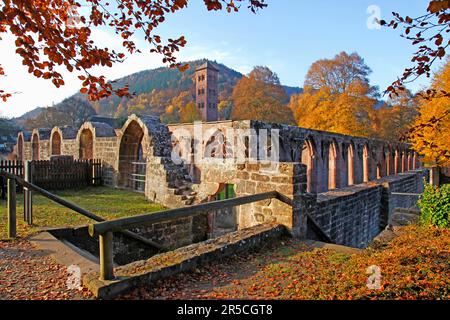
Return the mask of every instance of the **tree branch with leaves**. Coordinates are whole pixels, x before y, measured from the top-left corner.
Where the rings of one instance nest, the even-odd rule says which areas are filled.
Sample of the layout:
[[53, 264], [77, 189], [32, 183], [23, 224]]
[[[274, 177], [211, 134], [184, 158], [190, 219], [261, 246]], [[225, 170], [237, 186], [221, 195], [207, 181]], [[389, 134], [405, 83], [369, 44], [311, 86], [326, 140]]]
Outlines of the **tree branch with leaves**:
[[[34, 77], [50, 80], [57, 88], [65, 84], [61, 70], [76, 72], [82, 83], [81, 93], [86, 93], [91, 100], [96, 100], [115, 94], [121, 97], [130, 95], [128, 85], [118, 89], [102, 75], [94, 75], [91, 69], [97, 66], [111, 67], [115, 63], [121, 63], [130, 55], [141, 52], [133, 40], [134, 35], [142, 33], [151, 51], [162, 56], [162, 61], [171, 67], [186, 70], [189, 66], [178, 63], [175, 54], [186, 45], [185, 36], [164, 40], [154, 32], [165, 20], [167, 15], [186, 8], [190, 0], [84, 0], [82, 3], [76, 0], [3, 0], [0, 6], [0, 40], [2, 40], [2, 34], [11, 33], [15, 39], [16, 53], [22, 57], [22, 63]], [[266, 7], [265, 0], [202, 0], [209, 11], [225, 10], [229, 12], [237, 12], [245, 2], [252, 13]], [[120, 52], [106, 48], [100, 48], [92, 39], [93, 28], [107, 28], [116, 34], [124, 49]], [[0, 88], [0, 98], [5, 101], [12, 95]], [[0, 61], [0, 76], [5, 76], [5, 72]], [[81, 15], [82, 9], [87, 10], [87, 14]]]

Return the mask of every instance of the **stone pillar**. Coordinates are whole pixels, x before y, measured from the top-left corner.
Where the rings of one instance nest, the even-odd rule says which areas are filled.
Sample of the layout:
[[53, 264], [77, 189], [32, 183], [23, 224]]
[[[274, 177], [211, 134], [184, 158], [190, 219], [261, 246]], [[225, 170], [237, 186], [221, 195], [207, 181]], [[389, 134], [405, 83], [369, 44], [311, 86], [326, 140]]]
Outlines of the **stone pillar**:
[[264, 223], [272, 222], [284, 225], [294, 237], [303, 238], [306, 236], [306, 210], [305, 205], [302, 200], [302, 196], [306, 193], [307, 184], [306, 179], [307, 169], [305, 165], [298, 163], [280, 163], [262, 164], [251, 164], [239, 165], [237, 175], [238, 180], [236, 190], [237, 196], [249, 195], [273, 191], [277, 191], [288, 198], [292, 200], [292, 206], [286, 204], [276, 199], [270, 199], [246, 205], [240, 207], [239, 222], [239, 227], [241, 229]]
[[439, 186], [440, 184], [440, 168], [438, 167], [432, 167], [430, 170], [430, 179], [429, 183], [434, 186]]

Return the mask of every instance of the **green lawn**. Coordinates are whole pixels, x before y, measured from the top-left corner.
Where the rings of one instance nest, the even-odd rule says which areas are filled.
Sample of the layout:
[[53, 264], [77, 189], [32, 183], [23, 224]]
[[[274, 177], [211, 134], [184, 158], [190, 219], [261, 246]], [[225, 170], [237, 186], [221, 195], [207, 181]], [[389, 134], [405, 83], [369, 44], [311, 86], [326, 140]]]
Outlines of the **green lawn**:
[[[122, 190], [105, 187], [93, 187], [77, 190], [70, 190], [55, 192], [55, 194], [95, 214], [108, 220], [123, 217], [163, 210], [163, 206], [152, 203], [145, 199], [143, 194]], [[90, 223], [91, 220], [71, 210], [57, 204], [41, 196], [37, 195], [33, 196], [33, 214], [34, 224], [31, 228], [23, 220], [23, 196], [19, 193], [17, 201], [17, 214], [18, 224], [17, 229], [18, 237], [26, 237], [34, 234], [41, 228], [50, 227], [77, 226]], [[0, 240], [7, 239], [6, 226], [7, 220], [6, 205], [6, 201], [2, 201], [0, 212]]]

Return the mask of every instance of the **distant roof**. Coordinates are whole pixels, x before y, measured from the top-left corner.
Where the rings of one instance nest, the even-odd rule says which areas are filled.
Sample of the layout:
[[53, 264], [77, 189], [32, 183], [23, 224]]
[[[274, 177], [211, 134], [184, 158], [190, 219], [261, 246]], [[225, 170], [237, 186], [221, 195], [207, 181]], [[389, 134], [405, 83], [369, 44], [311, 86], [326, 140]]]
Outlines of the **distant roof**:
[[51, 133], [52, 129], [46, 128], [38, 128], [37, 131], [39, 135], [39, 140], [49, 140], [50, 138]]
[[77, 130], [74, 128], [70, 126], [63, 126], [65, 127], [60, 127], [60, 129], [62, 133], [62, 138], [64, 139], [68, 139], [68, 140], [72, 139], [76, 139], [77, 134]]
[[23, 135], [24, 141], [31, 141], [32, 133], [33, 132], [27, 131], [21, 131]]
[[206, 69], [211, 69], [217, 71], [217, 72], [219, 71], [217, 67], [212, 63], [208, 61], [196, 68], [196, 71], [202, 70], [208, 68]]
[[92, 115], [94, 116], [89, 117], [88, 121], [93, 122], [101, 123], [105, 123], [112, 127], [112, 128], [117, 129], [122, 127], [125, 121], [123, 118], [116, 118], [104, 116], [96, 115]]
[[91, 122], [92, 126], [96, 129], [95, 130], [96, 137], [112, 137], [116, 136], [116, 133], [114, 129], [109, 124], [102, 122]]

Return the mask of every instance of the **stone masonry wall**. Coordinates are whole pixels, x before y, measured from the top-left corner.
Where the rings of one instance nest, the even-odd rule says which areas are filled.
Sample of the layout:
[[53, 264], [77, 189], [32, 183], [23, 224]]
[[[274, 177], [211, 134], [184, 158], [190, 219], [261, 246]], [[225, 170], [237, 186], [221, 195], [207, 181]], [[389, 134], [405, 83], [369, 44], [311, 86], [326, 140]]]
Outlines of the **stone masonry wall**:
[[95, 138], [94, 143], [94, 159], [102, 159], [102, 175], [104, 184], [110, 186], [117, 186], [117, 175], [118, 159], [117, 155], [118, 151], [118, 140], [115, 136], [113, 137], [99, 137]]
[[301, 210], [302, 196], [306, 189], [306, 166], [298, 163], [279, 163], [263, 164], [246, 164], [237, 166], [237, 177], [238, 181], [236, 191], [238, 196], [250, 195], [273, 191], [277, 191], [294, 201], [292, 207], [276, 199], [270, 199], [246, 205], [240, 206], [239, 211], [239, 229], [248, 228], [263, 223], [276, 223], [284, 225], [289, 231], [293, 235], [297, 237], [304, 237], [306, 232], [306, 218], [303, 211]]
[[[391, 176], [380, 179], [383, 187], [382, 209], [380, 221], [380, 228], [385, 228], [390, 223], [390, 219], [396, 207], [397, 208], [409, 208], [416, 207], [417, 203], [418, 197], [412, 194], [419, 194], [422, 193], [424, 188], [423, 179], [427, 179], [428, 170], [419, 170], [414, 172], [402, 173], [396, 176]], [[412, 195], [395, 195], [391, 193], [401, 193], [410, 194]]]
[[74, 157], [74, 159], [77, 159], [79, 156], [79, 147], [76, 139], [64, 139], [62, 140], [61, 153], [63, 155], [70, 155]]
[[207, 223], [206, 219], [195, 219], [192, 217], [187, 218], [176, 219], [147, 225], [143, 225], [133, 229], [133, 231], [144, 237], [163, 245], [170, 250], [174, 250], [178, 248], [202, 241], [207, 239]]
[[355, 247], [365, 247], [379, 232], [381, 205], [381, 197], [382, 187], [379, 185], [372, 185], [364, 184], [345, 188], [320, 194], [317, 197], [315, 212], [309, 212], [322, 229], [335, 243]]
[[[417, 170], [395, 176], [386, 177], [369, 183], [361, 184], [315, 195], [309, 195], [310, 199], [307, 207], [308, 213], [331, 239], [334, 243], [356, 247], [365, 247], [387, 224], [391, 215], [396, 207], [412, 207], [417, 198], [402, 197], [394, 196], [392, 192], [416, 193], [422, 191], [424, 170]], [[313, 230], [308, 230], [308, 237], [314, 238]]]
[[50, 158], [51, 152], [50, 140], [40, 140], [39, 143], [39, 160], [47, 160]]
[[32, 157], [32, 151], [31, 142], [27, 141], [26, 140], [23, 144], [24, 152], [23, 154], [24, 160], [30, 160]]

